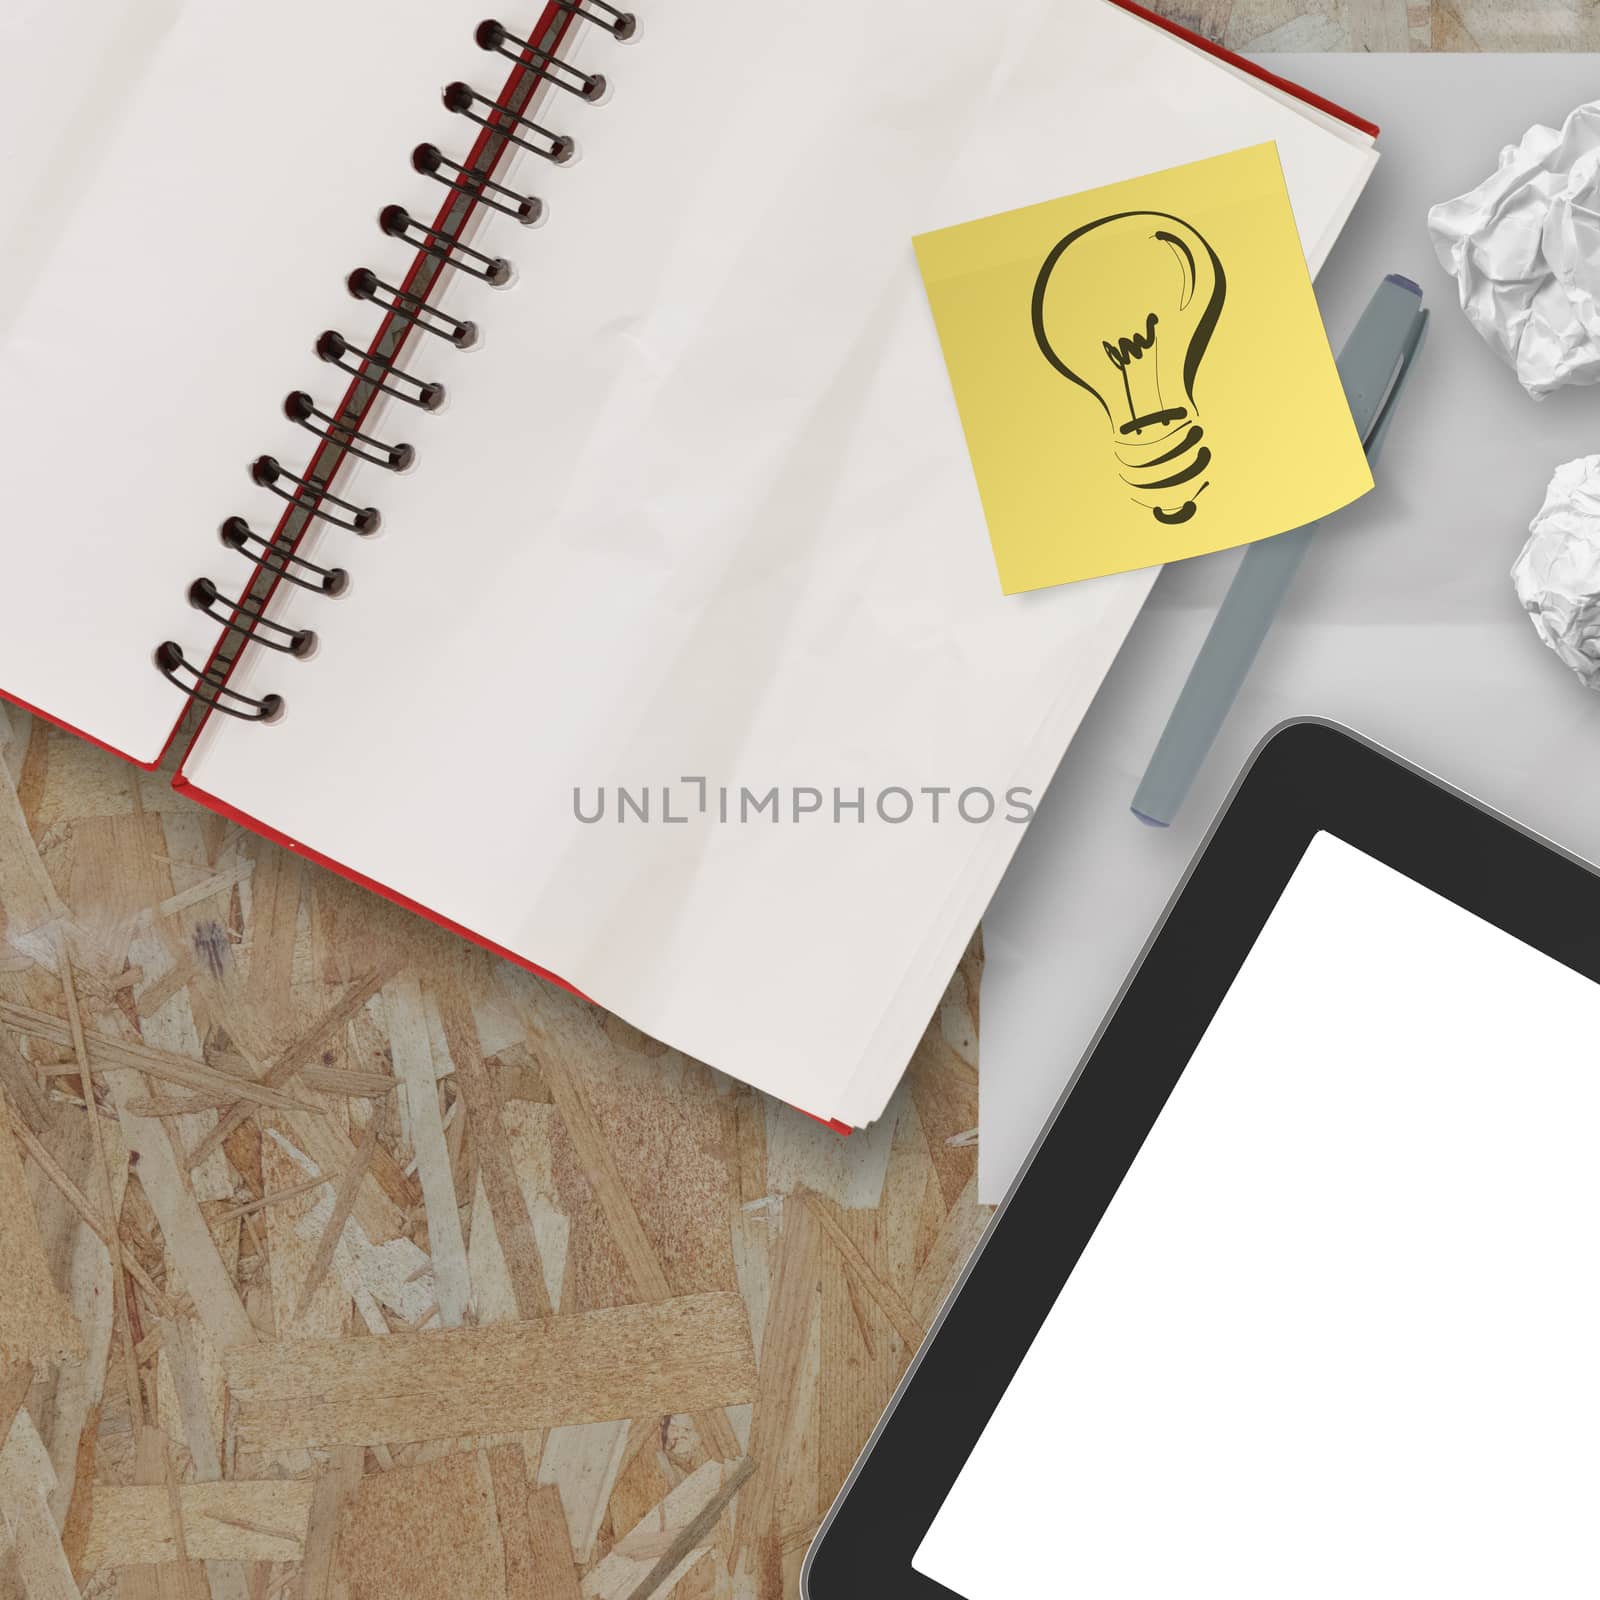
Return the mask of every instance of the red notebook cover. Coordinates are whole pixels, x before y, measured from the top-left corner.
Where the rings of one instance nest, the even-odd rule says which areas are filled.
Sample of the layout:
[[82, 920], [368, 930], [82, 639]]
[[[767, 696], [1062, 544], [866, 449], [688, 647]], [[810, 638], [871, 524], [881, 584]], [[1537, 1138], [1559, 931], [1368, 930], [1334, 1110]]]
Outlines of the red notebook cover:
[[1232, 51], [1175, 22], [1163, 17], [1132, 0], [1108, 0], [1114, 5], [1182, 39], [1208, 54], [1227, 63], [1374, 138], [1380, 133], [1377, 125], [1324, 97], [1270, 71], [1256, 62]]
[[[568, 981], [381, 883], [323, 855], [190, 783], [180, 767], [173, 780], [173, 789], [209, 809], [415, 913], [542, 978], [587, 999]], [[1374, 138], [1379, 130], [1375, 124], [1131, 0], [1108, 0], [1120, 8]], [[497, 104], [520, 103], [545, 74], [549, 60], [525, 50], [497, 97]], [[21, 708], [149, 771], [159, 766], [178, 733], [182, 719], [177, 720], [157, 761], [140, 761], [1, 690], [0, 694]], [[557, 3], [547, 4], [531, 37], [553, 52], [572, 27], [573, 14]], [[356, 403], [360, 379], [352, 379], [337, 414], [360, 428], [377, 395], [372, 392], [363, 406]], [[333, 465], [329, 455], [342, 453], [341, 448], [325, 442], [314, 453], [302, 475], [313, 478], [321, 467]], [[428, 268], [430, 255], [419, 249], [400, 288], [410, 291]], [[486, 125], [476, 141], [465, 165], [475, 168], [498, 129]], [[450, 238], [445, 226], [453, 199], [448, 195], [433, 222], [436, 237]], [[395, 313], [384, 317], [373, 343], [394, 332]], [[273, 531], [275, 545], [295, 511], [290, 505]], [[847, 1125], [828, 1118], [816, 1118], [844, 1135], [851, 1131]], [[205, 669], [214, 668], [224, 642], [220, 640]], [[476, 206], [456, 223], [455, 234], [460, 235]], [[400, 333], [401, 348], [409, 337], [409, 327]], [[266, 593], [271, 594], [282, 580], [275, 577]], [[491, 113], [489, 123], [499, 124], [501, 120]]]

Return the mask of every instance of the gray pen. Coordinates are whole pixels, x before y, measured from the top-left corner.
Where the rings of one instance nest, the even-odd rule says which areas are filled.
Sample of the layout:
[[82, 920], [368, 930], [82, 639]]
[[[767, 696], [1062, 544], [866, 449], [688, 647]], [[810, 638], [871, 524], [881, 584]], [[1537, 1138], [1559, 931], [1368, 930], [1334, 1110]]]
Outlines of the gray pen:
[[[1139, 820], [1158, 827], [1170, 825], [1245, 679], [1277, 609], [1319, 524], [1315, 522], [1249, 546], [1180, 694], [1130, 807]], [[1421, 344], [1428, 318], [1417, 283], [1392, 273], [1377, 288], [1337, 359], [1337, 369], [1369, 462], [1376, 459], [1397, 398]]]

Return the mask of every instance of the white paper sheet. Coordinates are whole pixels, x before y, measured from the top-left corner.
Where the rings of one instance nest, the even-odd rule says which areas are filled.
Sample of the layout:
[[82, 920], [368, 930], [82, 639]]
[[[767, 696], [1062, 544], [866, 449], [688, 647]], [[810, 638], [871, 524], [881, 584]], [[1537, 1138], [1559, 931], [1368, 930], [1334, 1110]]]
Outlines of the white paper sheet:
[[[347, 381], [317, 360], [311, 346], [323, 327], [371, 327], [374, 312], [345, 293], [344, 275], [364, 263], [392, 281], [412, 252], [379, 232], [375, 216], [390, 201], [433, 215], [440, 191], [407, 164], [416, 141], [463, 128], [441, 105], [441, 83], [456, 75], [498, 86], [507, 64], [476, 49], [472, 34], [482, 8], [433, 0], [280, 0], [259, 16], [222, 0], [165, 0], [137, 20], [114, 4], [24, 18], [0, 85], [72, 79], [75, 47], [81, 80], [49, 113], [42, 167], [13, 158], [13, 174], [32, 171], [34, 189], [0, 189], [30, 210], [13, 270], [27, 296], [0, 342], [0, 420], [7, 516], [0, 547], [4, 583], [29, 603], [9, 606], [0, 644], [0, 688], [141, 761], [156, 758], [183, 705], [150, 664], [155, 645], [170, 637], [203, 662], [219, 629], [185, 602], [189, 581], [204, 572], [235, 589], [248, 568], [216, 540], [219, 523], [238, 512], [269, 532], [280, 505], [251, 486], [246, 468], [261, 452], [303, 464], [311, 440], [281, 415], [283, 396], [299, 387], [336, 399]], [[79, 39], [65, 35], [54, 14], [73, 17]]]
[[9, 156], [0, 166], [0, 217], [6, 218], [5, 247], [0, 253], [0, 335], [22, 307], [50, 250], [111, 141], [153, 58], [187, 0], [96, 0], [91, 6], [66, 5], [57, 0], [10, 0], [0, 11], [0, 146]]
[[[1359, 134], [1332, 131], [1171, 37], [1095, 0], [974, 8], [895, 1], [768, 6], [758, 27], [734, 0], [678, 0], [645, 12], [636, 42], [589, 38], [586, 58], [613, 81], [609, 104], [556, 106], [585, 153], [571, 170], [541, 172], [550, 221], [537, 235], [494, 234], [522, 271], [516, 288], [476, 296], [483, 348], [434, 354], [428, 368], [454, 388], [449, 412], [414, 423], [415, 473], [382, 489], [386, 534], [338, 547], [354, 581], [338, 602], [286, 595], [281, 615], [322, 632], [312, 662], [248, 657], [239, 687], [285, 694], [286, 717], [269, 730], [212, 723], [186, 770], [196, 787], [564, 977], [650, 1033], [810, 1110], [861, 1125], [882, 1109], [1021, 830], [1016, 824], [915, 821], [716, 822], [716, 788], [846, 790], [1043, 787], [1150, 585], [1150, 572], [1003, 600], [909, 240], [919, 230], [1276, 137], [1307, 249], [1319, 251], [1376, 158]], [[572, 788], [675, 786], [692, 775], [708, 781], [714, 814], [676, 825], [575, 821]]]

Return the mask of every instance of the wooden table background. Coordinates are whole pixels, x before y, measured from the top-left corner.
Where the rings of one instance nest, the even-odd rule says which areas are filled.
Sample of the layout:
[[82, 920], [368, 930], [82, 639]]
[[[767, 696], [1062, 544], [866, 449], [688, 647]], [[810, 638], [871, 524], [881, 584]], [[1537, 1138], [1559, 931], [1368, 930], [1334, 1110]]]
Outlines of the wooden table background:
[[[0, 1134], [0, 1600], [119, 1594], [130, 1600], [400, 1600], [450, 1592], [484, 1600], [583, 1600], [792, 1595], [810, 1537], [987, 1218], [975, 1199], [979, 951], [969, 952], [887, 1116], [848, 1141], [172, 794], [162, 775], [144, 775], [14, 710], [0, 707], [0, 1083], [10, 1135]], [[1600, 24], [1589, 5], [1347, 0], [1309, 11], [1294, 0], [1212, 0], [1168, 12], [1237, 49], [1600, 49]], [[520, 1355], [538, 1381], [505, 1386], [508, 1363]]]
[[[975, 1200], [977, 954], [966, 960], [888, 1116], [847, 1141], [417, 918], [178, 798], [166, 784], [12, 709], [0, 709], [0, 1078], [13, 1137], [1, 1144], [0, 1422], [12, 1428], [0, 1465], [0, 1515], [34, 1531], [0, 1562], [0, 1593], [174, 1595], [228, 1599], [439, 1594], [438, 1568], [487, 1543], [508, 1575], [469, 1585], [472, 1600], [642, 1600], [695, 1555], [672, 1592], [686, 1596], [791, 1594], [804, 1548], [985, 1219]], [[436, 1340], [441, 1328], [538, 1320], [553, 1315], [578, 1330], [576, 1367], [553, 1374], [595, 1421], [561, 1423], [561, 1400], [477, 1404], [471, 1391], [384, 1415], [369, 1449], [348, 1442], [366, 1423], [345, 1408], [328, 1439], [268, 1427], [230, 1351], [245, 1343], [290, 1350], [268, 1387], [293, 1379], [303, 1338], [340, 1339], [368, 1358], [379, 1341]], [[637, 1357], [621, 1306], [681, 1319], [691, 1346], [733, 1313], [746, 1355]], [[493, 1388], [495, 1362], [470, 1340], [458, 1357], [469, 1388]], [[169, 1488], [188, 1550], [215, 1552], [209, 1563], [147, 1562], [177, 1552]], [[90, 1227], [116, 1211], [122, 1272]], [[79, 1068], [87, 1064], [100, 1117], [87, 1117]], [[221, 1502], [179, 1490], [221, 1480]], [[85, 1359], [51, 1360], [72, 1342], [75, 1323]]]

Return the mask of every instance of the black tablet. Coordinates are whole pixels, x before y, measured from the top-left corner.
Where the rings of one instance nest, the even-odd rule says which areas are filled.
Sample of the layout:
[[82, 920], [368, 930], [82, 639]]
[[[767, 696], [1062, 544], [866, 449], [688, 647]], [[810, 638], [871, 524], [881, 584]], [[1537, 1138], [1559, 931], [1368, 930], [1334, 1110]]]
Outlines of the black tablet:
[[809, 1600], [948, 1595], [985, 1600], [1040, 1596], [1382, 1596], [1600, 1593], [1600, 885], [1589, 867], [1343, 729], [1299, 721], [1266, 740], [1239, 783], [814, 1543], [801, 1580]]

